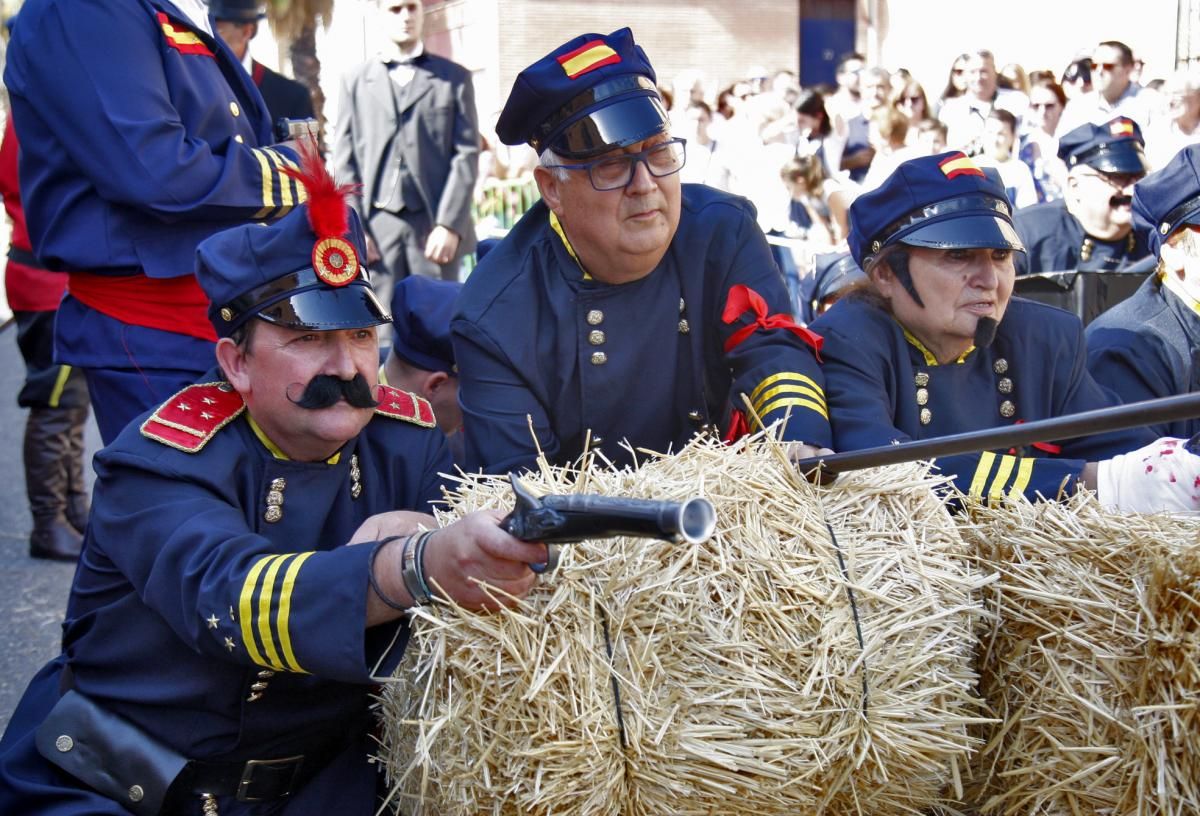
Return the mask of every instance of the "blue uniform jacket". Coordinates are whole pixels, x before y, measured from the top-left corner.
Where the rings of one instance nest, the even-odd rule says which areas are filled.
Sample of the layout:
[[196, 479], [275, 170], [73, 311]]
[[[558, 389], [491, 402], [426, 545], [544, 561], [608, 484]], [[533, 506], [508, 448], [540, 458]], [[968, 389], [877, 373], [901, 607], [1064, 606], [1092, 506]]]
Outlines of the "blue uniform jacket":
[[[1087, 373], [1080, 320], [1061, 309], [1013, 297], [990, 348], [970, 350], [958, 364], [938, 365], [886, 311], [865, 297], [843, 299], [813, 324], [824, 337], [823, 366], [829, 398], [835, 450], [849, 451], [988, 428], [1012, 423], [1044, 419], [1118, 404]], [[1040, 445], [1019, 452], [1003, 451], [947, 456], [936, 461], [966, 495], [996, 499], [1009, 494], [1055, 498], [1061, 490], [1072, 491], [1084, 464], [1148, 444], [1155, 437], [1140, 429], [1059, 442], [1059, 453]], [[1004, 402], [1012, 404], [1011, 416], [1005, 416]], [[923, 410], [927, 410], [928, 423], [921, 422]]]
[[[303, 196], [295, 181], [279, 172], [296, 158], [289, 149], [262, 147], [271, 143], [270, 116], [250, 77], [222, 41], [193, 28], [184, 14], [166, 0], [28, 0], [9, 46], [4, 76], [21, 145], [20, 180], [33, 250], [46, 269], [169, 278], [193, 274], [196, 245], [211, 234], [244, 221], [282, 216]], [[131, 354], [141, 367], [206, 370], [213, 364], [211, 342], [142, 327], [130, 329], [68, 297], [58, 328], [60, 358], [79, 365], [129, 367]]]
[[[594, 446], [619, 465], [630, 460], [620, 441], [657, 451], [677, 450], [705, 425], [726, 428], [732, 408], [743, 409], [740, 393], [747, 393], [766, 425], [790, 413], [783, 438], [827, 446], [829, 437], [821, 375], [811, 349], [794, 333], [764, 318], [792, 314], [787, 291], [748, 201], [701, 186], [684, 184], [679, 229], [659, 266], [644, 279], [622, 285], [608, 285], [586, 278], [541, 201], [535, 205], [472, 274], [465, 286], [451, 324], [463, 406], [467, 469], [497, 472], [532, 467], [536, 459], [535, 438], [551, 463], [569, 463], [582, 453], [590, 429]], [[749, 312], [726, 324], [721, 315], [738, 284], [759, 293], [766, 313], [758, 328], [728, 352], [724, 346], [738, 330], [756, 323]]]
[[[1150, 276], [1132, 296], [1101, 315], [1087, 327], [1088, 367], [1093, 377], [1127, 403], [1200, 391], [1200, 314], [1163, 286], [1158, 276]], [[1186, 438], [1200, 432], [1200, 417], [1152, 426], [1156, 435]]]
[[[1111, 271], [1132, 269], [1137, 262], [1146, 260], [1151, 253], [1143, 240], [1134, 230], [1125, 238], [1114, 241], [1106, 241], [1088, 237], [1079, 221], [1066, 208], [1065, 200], [1059, 200], [1015, 210], [1013, 217], [1014, 226], [1026, 249], [1025, 253], [1014, 253], [1017, 275], [1078, 270], [1093, 271]], [[1091, 247], [1084, 253], [1085, 238]]]
[[[307, 754], [317, 745], [349, 737], [357, 727], [365, 742], [372, 678], [387, 676], [399, 662], [408, 635], [403, 620], [365, 629], [369, 546], [342, 546], [370, 515], [400, 509], [427, 510], [441, 495], [441, 474], [451, 467], [444, 436], [438, 429], [379, 415], [329, 463], [302, 463], [276, 458], [259, 439], [242, 411], [193, 454], [142, 436], [140, 420], [97, 455], [93, 511], [64, 623], [64, 652], [74, 688], [189, 758], [233, 761]], [[62, 804], [83, 795], [34, 751], [30, 736], [58, 695], [59, 673], [52, 668], [34, 680], [0, 745], [0, 813], [124, 813], [94, 793], [76, 810]], [[374, 777], [363, 748], [358, 758], [360, 789], [343, 777], [337, 810], [300, 812], [374, 813]], [[168, 402], [190, 401], [190, 411], [205, 410], [201, 400], [185, 391]], [[221, 800], [221, 814], [261, 812]], [[272, 504], [279, 505], [279, 520], [268, 521]]]

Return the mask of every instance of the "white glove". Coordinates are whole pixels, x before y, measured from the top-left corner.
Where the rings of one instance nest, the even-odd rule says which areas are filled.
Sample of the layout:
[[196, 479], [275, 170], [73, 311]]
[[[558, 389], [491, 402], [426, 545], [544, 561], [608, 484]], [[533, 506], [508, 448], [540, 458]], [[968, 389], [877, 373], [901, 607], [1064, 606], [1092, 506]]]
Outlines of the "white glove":
[[1116, 456], [1098, 463], [1097, 482], [1097, 497], [1106, 509], [1129, 512], [1177, 512], [1200, 511], [1200, 457], [1185, 450], [1185, 440], [1167, 437], [1130, 453]]

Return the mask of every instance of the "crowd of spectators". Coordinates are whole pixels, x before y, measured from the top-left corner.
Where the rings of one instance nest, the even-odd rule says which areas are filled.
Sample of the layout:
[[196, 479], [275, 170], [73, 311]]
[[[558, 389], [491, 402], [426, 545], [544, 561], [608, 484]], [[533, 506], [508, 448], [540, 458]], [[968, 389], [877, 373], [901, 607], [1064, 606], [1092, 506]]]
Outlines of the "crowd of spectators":
[[[954, 57], [943, 88], [926, 89], [903, 67], [872, 64], [860, 54], [845, 54], [836, 65], [836, 84], [802, 87], [794, 71], [756, 68], [726, 85], [696, 69], [684, 71], [660, 88], [670, 108], [673, 134], [687, 139], [687, 163], [682, 172], [684, 182], [699, 182], [748, 197], [756, 205], [760, 225], [770, 235], [803, 240], [809, 254], [845, 246], [847, 206], [859, 195], [875, 188], [904, 160], [956, 149], [997, 170], [1016, 209], [1063, 198], [1068, 168], [1057, 155], [1059, 136], [1083, 123], [1101, 124], [1117, 116], [1128, 116], [1140, 125], [1151, 170], [1161, 167], [1185, 145], [1200, 141], [1200, 70], [1181, 70], [1161, 80], [1143, 81], [1141, 61], [1122, 42], [1106, 41], [1068, 58], [1062, 70], [998, 63], [993, 53], [983, 48]], [[532, 170], [533, 161], [501, 162], [494, 179], [513, 179]], [[480, 189], [487, 186], [490, 159], [485, 151]]]

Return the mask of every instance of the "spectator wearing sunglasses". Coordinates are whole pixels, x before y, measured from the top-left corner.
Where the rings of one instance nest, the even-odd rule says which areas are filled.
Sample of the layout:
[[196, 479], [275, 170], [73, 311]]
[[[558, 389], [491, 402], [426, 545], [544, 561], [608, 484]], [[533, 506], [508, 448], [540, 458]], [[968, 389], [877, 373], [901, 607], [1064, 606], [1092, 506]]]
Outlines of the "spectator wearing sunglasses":
[[1059, 143], [1055, 133], [1067, 100], [1064, 90], [1054, 79], [1052, 75], [1036, 78], [1029, 91], [1029, 104], [1024, 121], [1025, 129], [1020, 138], [1018, 156], [1030, 168], [1038, 195], [1039, 202], [1053, 201], [1062, 198], [1062, 189], [1066, 181], [1067, 168], [1057, 156]]
[[924, 88], [919, 82], [911, 79], [903, 84], [896, 98], [895, 105], [897, 110], [906, 116], [909, 121], [909, 128], [906, 140], [906, 145], [913, 146], [917, 145], [919, 129], [922, 122], [932, 119], [926, 94]]
[[1134, 80], [1136, 68], [1135, 59], [1131, 48], [1122, 42], [1112, 40], [1099, 43], [1092, 56], [1090, 73], [1093, 89], [1069, 101], [1060, 120], [1057, 132], [1060, 136], [1084, 124], [1089, 123], [1099, 125], [1119, 116], [1131, 119], [1144, 131], [1152, 124], [1155, 105], [1161, 100]]

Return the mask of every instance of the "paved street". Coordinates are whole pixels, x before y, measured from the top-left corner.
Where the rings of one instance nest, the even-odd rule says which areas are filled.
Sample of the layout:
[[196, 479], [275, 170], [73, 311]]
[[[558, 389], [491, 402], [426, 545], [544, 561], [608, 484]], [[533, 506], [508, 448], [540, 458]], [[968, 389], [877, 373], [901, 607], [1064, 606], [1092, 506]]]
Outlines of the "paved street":
[[[16, 395], [24, 379], [24, 367], [16, 346], [15, 327], [11, 326], [0, 334], [0, 485], [5, 485], [0, 503], [0, 583], [0, 730], [5, 726], [29, 679], [43, 663], [58, 652], [61, 620], [74, 570], [74, 565], [28, 558], [28, 538], [31, 527], [22, 466], [22, 441], [27, 411], [16, 406]], [[89, 423], [86, 441], [89, 458], [99, 446], [99, 436], [93, 423]], [[89, 481], [92, 475], [89, 463], [85, 468]]]

